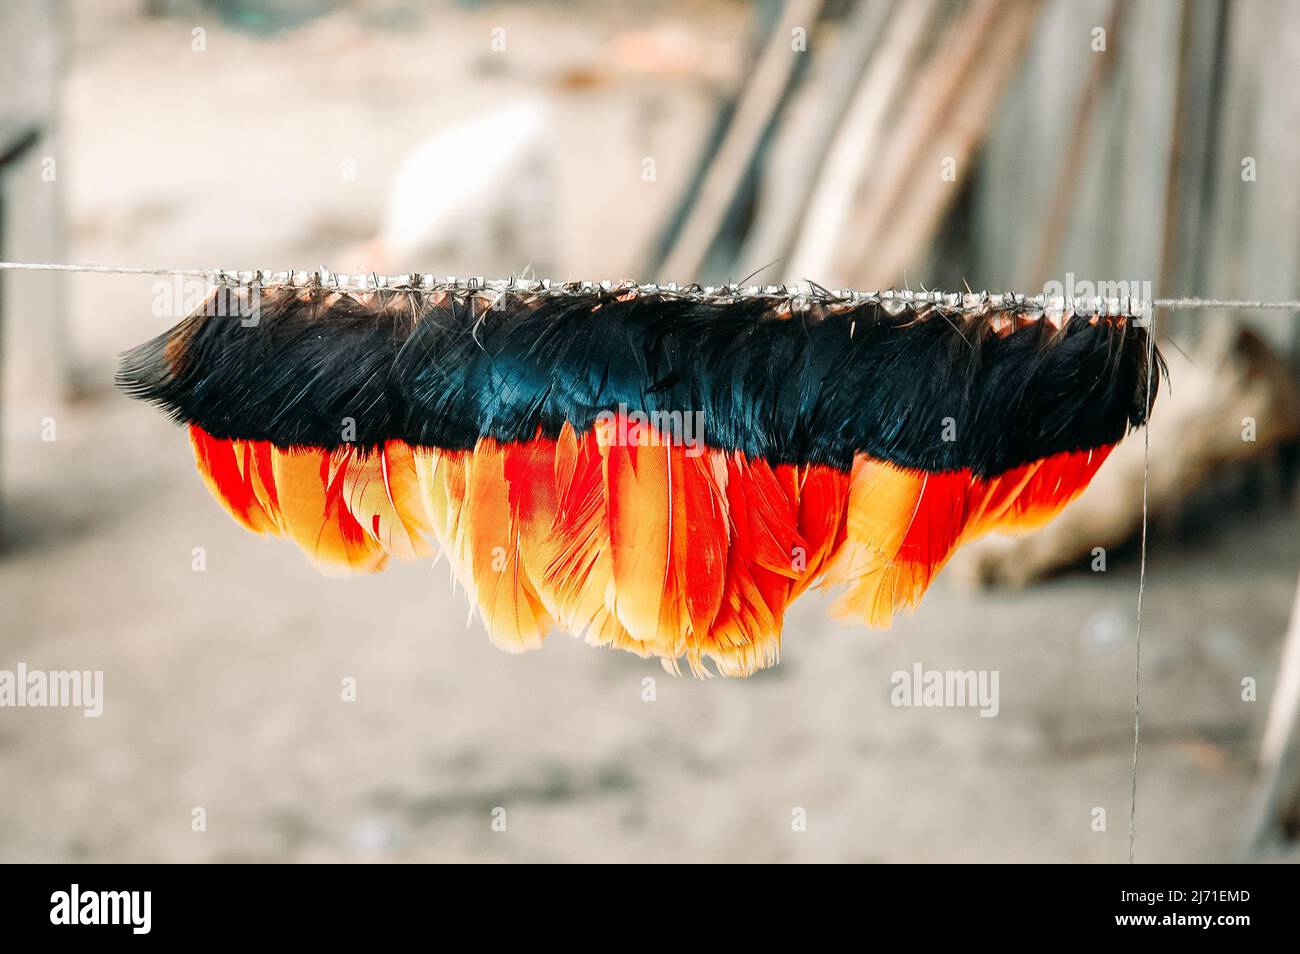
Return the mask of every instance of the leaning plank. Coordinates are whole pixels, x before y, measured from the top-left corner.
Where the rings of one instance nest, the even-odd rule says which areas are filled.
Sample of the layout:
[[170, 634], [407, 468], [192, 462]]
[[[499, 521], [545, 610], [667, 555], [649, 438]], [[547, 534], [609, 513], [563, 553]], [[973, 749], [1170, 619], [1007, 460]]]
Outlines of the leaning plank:
[[750, 167], [757, 149], [789, 91], [798, 56], [792, 47], [792, 32], [799, 27], [809, 31], [817, 20], [823, 0], [790, 0], [741, 98], [730, 126], [706, 174], [694, 207], [677, 242], [663, 265], [662, 276], [669, 280], [688, 280], [701, 274], [708, 255]]
[[1288, 631], [1283, 648], [1279, 674], [1259, 757], [1258, 779], [1248, 834], [1248, 850], [1257, 853], [1284, 846], [1289, 839], [1294, 847], [1297, 827], [1300, 823], [1300, 585], [1298, 589]]

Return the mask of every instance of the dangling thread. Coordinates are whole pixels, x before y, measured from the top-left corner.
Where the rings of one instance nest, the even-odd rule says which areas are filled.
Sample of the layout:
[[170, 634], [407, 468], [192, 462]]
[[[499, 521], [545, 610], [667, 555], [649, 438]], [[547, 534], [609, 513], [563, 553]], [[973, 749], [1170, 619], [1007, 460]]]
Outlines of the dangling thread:
[[[1144, 448], [1142, 514], [1140, 544], [1140, 562], [1135, 634], [1134, 717], [1128, 864], [1133, 864], [1135, 859], [1136, 812], [1140, 727], [1140, 675], [1142, 616], [1146, 573], [1147, 553], [1149, 467], [1150, 455], [1150, 424], [1143, 428]], [[1156, 336], [1156, 314], [1153, 308], [1147, 342], [1146, 408], [1150, 408], [1150, 393], [1152, 376], [1154, 369], [1154, 344]]]

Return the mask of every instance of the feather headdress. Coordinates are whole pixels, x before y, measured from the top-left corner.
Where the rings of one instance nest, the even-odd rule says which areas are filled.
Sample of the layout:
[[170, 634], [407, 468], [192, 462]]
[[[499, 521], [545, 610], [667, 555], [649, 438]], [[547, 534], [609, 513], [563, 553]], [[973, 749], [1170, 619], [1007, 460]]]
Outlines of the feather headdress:
[[1148, 382], [1147, 330], [1131, 316], [1043, 312], [1010, 295], [952, 307], [942, 299], [760, 293], [622, 285], [515, 286], [345, 290], [323, 287], [220, 285], [203, 307], [165, 334], [123, 356], [118, 383], [128, 394], [154, 402], [190, 429], [197, 466], [213, 495], [252, 531], [289, 537], [326, 571], [369, 572], [440, 548], [478, 607], [495, 643], [514, 652], [537, 647], [552, 628], [701, 671], [707, 658], [724, 674], [748, 674], [778, 660], [783, 614], [792, 600], [814, 583], [842, 586], [835, 613], [884, 627], [898, 610], [914, 607], [957, 545], [991, 530], [1021, 530], [1046, 522], [1084, 488], [1115, 443], [1147, 418], [1157, 382]]

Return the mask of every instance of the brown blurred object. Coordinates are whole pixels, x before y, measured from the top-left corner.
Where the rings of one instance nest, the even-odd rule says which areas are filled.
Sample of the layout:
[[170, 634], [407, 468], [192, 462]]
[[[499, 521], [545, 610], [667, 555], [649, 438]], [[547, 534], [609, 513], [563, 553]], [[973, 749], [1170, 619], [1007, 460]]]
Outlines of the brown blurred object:
[[822, 0], [793, 0], [786, 4], [755, 69], [737, 103], [735, 113], [717, 150], [710, 158], [691, 212], [662, 268], [667, 276], [696, 276], [701, 273], [758, 150], [789, 91], [796, 73], [796, 53], [792, 48], [792, 34], [815, 23], [822, 6]]
[[[824, 284], [879, 288], [900, 280], [907, 265], [929, 249], [944, 216], [960, 196], [966, 167], [992, 129], [1004, 88], [1021, 64], [1042, 5], [1036, 0], [973, 0], [960, 4], [907, 0], [885, 7], [864, 2], [849, 5], [840, 23], [818, 22], [822, 4], [801, 0], [785, 4], [754, 69], [742, 84], [721, 136], [702, 156], [689, 193], [646, 266], [648, 276], [680, 281], [733, 278], [776, 263], [789, 280], [812, 279]], [[806, 50], [791, 47], [791, 26], [800, 24], [811, 37]]]
[[1248, 829], [1247, 852], [1261, 854], [1289, 848], [1294, 852], [1300, 844], [1300, 585], [1298, 587], [1268, 721], [1260, 748], [1259, 773]]
[[[1040, 8], [1034, 0], [977, 0], [949, 26], [938, 48], [906, 83], [894, 111], [884, 119], [889, 131], [875, 130], [879, 150], [864, 154], [849, 182], [826, 181], [821, 188], [843, 192], [842, 201], [821, 203], [828, 210], [833, 204], [852, 213], [833, 223], [810, 215], [792, 259], [793, 269], [839, 284], [870, 289], [892, 283], [931, 242], [943, 216], [959, 195], [958, 174], [989, 132], [1006, 83], [1020, 63]], [[952, 163], [952, 178], [943, 175], [943, 164]], [[811, 241], [826, 252], [814, 253], [806, 247]]]

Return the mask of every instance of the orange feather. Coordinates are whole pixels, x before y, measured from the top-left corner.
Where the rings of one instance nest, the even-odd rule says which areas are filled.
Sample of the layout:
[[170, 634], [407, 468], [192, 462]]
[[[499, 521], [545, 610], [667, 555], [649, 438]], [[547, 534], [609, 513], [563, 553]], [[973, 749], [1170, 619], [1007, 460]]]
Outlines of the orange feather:
[[271, 469], [284, 531], [322, 571], [329, 573], [374, 572], [383, 568], [388, 557], [381, 545], [369, 536], [349, 510], [343, 493], [348, 467], [352, 462], [353, 450], [330, 453], [309, 449], [284, 450], [271, 448]]
[[278, 532], [277, 522], [264, 508], [256, 490], [255, 467], [255, 450], [249, 442], [215, 439], [197, 426], [192, 425], [189, 430], [197, 468], [209, 491], [242, 526], [256, 533]]
[[496, 442], [486, 438], [480, 440], [474, 452], [466, 458], [466, 479], [462, 518], [468, 547], [471, 587], [493, 641], [502, 648], [515, 652], [539, 648], [552, 623], [529, 579], [521, 556], [520, 525], [515, 513], [505, 469], [505, 454]]
[[1111, 448], [1054, 455], [985, 480], [964, 471], [923, 473], [859, 455], [849, 474], [821, 465], [778, 465], [712, 449], [696, 455], [646, 429], [619, 443], [611, 427], [578, 434], [567, 423], [556, 437], [505, 445], [483, 438], [473, 451], [438, 451], [391, 441], [378, 451], [279, 449], [265, 442], [220, 440], [191, 427], [196, 464], [211, 492], [242, 525], [257, 532], [287, 535], [329, 573], [381, 570], [389, 555], [410, 559], [429, 554], [434, 538], [479, 608], [494, 642], [514, 652], [539, 647], [553, 623], [591, 643], [662, 657], [671, 670], [682, 657], [700, 675], [710, 658], [724, 675], [747, 674], [778, 661], [783, 614], [789, 602], [814, 583], [845, 585], [833, 612], [887, 628], [898, 611], [914, 607], [957, 546], [986, 532], [1025, 530], [1050, 519], [1085, 487]]

